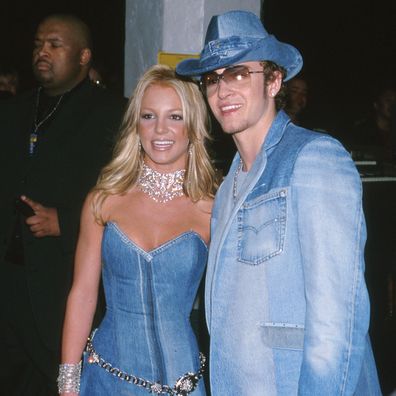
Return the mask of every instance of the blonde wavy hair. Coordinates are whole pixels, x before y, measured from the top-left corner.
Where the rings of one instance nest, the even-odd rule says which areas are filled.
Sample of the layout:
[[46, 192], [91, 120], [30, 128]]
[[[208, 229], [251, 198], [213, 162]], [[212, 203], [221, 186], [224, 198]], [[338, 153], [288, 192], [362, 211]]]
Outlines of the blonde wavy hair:
[[209, 126], [209, 118], [205, 102], [197, 85], [191, 80], [178, 77], [173, 69], [164, 65], [155, 65], [146, 71], [139, 81], [129, 101], [121, 126], [120, 134], [115, 146], [112, 161], [102, 169], [96, 185], [93, 190], [94, 195], [93, 202], [94, 215], [98, 222], [103, 223], [101, 212], [102, 204], [108, 196], [124, 193], [136, 184], [140, 174], [143, 162], [144, 152], [141, 146], [138, 131], [142, 100], [146, 90], [149, 86], [156, 85], [173, 88], [180, 98], [182, 105], [183, 117], [190, 143], [187, 167], [183, 187], [185, 195], [195, 202], [208, 197], [212, 198], [218, 185], [215, 171], [211, 163], [206, 147], [206, 142], [210, 138], [208, 130]]

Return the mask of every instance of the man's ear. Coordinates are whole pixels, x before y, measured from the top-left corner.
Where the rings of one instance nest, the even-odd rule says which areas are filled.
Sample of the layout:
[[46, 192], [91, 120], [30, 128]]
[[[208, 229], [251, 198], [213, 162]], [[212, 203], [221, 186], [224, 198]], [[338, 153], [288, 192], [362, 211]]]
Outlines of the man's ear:
[[80, 65], [83, 66], [87, 65], [90, 61], [92, 56], [91, 50], [89, 48], [85, 48], [81, 50], [80, 55]]
[[274, 72], [274, 77], [273, 81], [269, 84], [269, 91], [271, 95], [272, 96], [276, 96], [276, 95], [279, 91], [282, 85], [282, 76], [281, 72], [277, 71]]

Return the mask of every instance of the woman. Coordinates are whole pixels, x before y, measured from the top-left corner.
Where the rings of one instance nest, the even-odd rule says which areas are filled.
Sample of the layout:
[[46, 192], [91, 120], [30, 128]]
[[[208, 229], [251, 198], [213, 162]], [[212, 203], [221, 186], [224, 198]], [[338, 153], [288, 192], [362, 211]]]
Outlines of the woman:
[[[80, 361], [91, 327], [96, 305], [100, 275], [102, 271], [106, 300], [106, 314], [101, 324], [88, 342], [83, 364], [80, 395], [135, 395], [162, 394], [187, 395], [196, 387], [193, 395], [204, 396], [205, 392], [202, 377], [204, 359], [200, 354], [189, 321], [192, 305], [206, 264], [211, 208], [216, 185], [214, 172], [205, 147], [205, 141], [208, 137], [206, 106], [195, 83], [178, 79], [168, 66], [157, 65], [148, 70], [140, 80], [126, 111], [119, 140], [112, 160], [102, 171], [96, 186], [87, 198], [83, 208], [80, 234], [76, 254], [74, 282], [68, 299], [62, 346], [62, 361], [58, 383], [60, 394], [78, 394]], [[186, 373], [193, 373], [181, 378]]]

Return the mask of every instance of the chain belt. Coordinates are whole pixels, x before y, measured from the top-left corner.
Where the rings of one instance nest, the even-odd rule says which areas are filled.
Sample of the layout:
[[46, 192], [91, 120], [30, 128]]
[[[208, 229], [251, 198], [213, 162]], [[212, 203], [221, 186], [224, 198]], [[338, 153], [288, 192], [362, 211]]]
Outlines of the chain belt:
[[138, 377], [132, 374], [129, 374], [115, 367], [100, 356], [95, 350], [92, 343], [92, 336], [87, 340], [86, 350], [89, 354], [88, 363], [92, 364], [96, 364], [114, 376], [126, 382], [147, 389], [150, 393], [159, 394], [166, 394], [174, 396], [187, 396], [195, 390], [198, 384], [198, 381], [202, 378], [205, 368], [206, 357], [200, 352], [199, 356], [200, 362], [200, 369], [195, 373], [189, 372], [178, 378], [174, 386], [164, 385], [157, 382], [152, 382], [143, 378]]

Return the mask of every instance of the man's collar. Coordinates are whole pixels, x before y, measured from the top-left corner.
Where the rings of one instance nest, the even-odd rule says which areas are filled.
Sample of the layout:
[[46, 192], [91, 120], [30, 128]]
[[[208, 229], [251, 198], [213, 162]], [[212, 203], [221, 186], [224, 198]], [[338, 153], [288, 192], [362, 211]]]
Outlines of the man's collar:
[[263, 150], [268, 150], [279, 142], [283, 136], [286, 125], [290, 122], [290, 117], [281, 109], [277, 114], [272, 123], [269, 130], [263, 145]]

